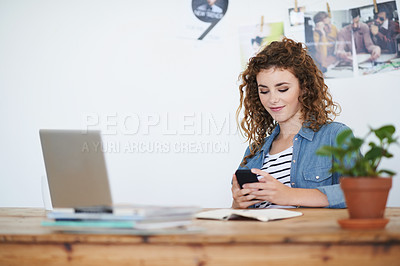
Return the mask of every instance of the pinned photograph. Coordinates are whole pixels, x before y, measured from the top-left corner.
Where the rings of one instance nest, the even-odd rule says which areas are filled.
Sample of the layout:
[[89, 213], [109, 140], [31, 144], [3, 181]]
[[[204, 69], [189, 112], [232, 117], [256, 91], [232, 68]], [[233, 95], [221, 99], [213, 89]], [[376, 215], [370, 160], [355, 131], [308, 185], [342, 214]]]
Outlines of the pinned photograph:
[[305, 7], [298, 7], [296, 11], [296, 8], [290, 8], [289, 11], [289, 16], [290, 26], [299, 26], [304, 24], [304, 19]]
[[398, 13], [395, 1], [391, 1], [375, 5], [371, 5], [340, 11], [333, 11], [329, 14], [327, 11], [311, 12], [305, 12], [305, 39], [311, 55], [326, 78], [340, 78], [379, 73], [396, 70], [400, 68], [400, 35]]
[[245, 68], [247, 64], [249, 59], [259, 52], [262, 48], [272, 42], [272, 41], [281, 40], [284, 35], [284, 27], [283, 22], [271, 23], [264, 23], [262, 18], [262, 23], [255, 25], [249, 25], [243, 26], [239, 28], [240, 47], [241, 59], [241, 64], [242, 68]]
[[382, 3], [375, 5], [370, 5], [357, 8], [350, 10], [352, 18], [352, 24], [346, 27], [347, 29], [343, 34], [345, 38], [352, 30], [356, 54], [359, 75], [363, 75], [386, 72], [400, 69], [400, 54], [399, 49], [400, 33], [398, 11], [395, 0], [388, 2]]
[[333, 11], [328, 13], [327, 11], [316, 11], [314, 12], [306, 12], [304, 21], [305, 37], [305, 41], [311, 55], [319, 68], [323, 73], [326, 78], [336, 78], [351, 77], [354, 75], [353, 70], [353, 60], [352, 53], [347, 54], [346, 60], [343, 60], [339, 57], [338, 50], [342, 45], [351, 48], [352, 43], [350, 39], [341, 40], [339, 45], [339, 33], [343, 25], [348, 24], [348, 11]]

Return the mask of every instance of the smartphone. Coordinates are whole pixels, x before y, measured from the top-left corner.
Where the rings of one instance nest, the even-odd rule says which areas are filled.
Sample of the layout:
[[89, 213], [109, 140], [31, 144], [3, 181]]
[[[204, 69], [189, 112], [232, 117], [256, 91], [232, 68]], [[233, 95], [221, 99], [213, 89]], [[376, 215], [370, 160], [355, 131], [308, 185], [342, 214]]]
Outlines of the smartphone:
[[250, 169], [238, 169], [235, 173], [237, 180], [240, 186], [240, 188], [243, 188], [243, 185], [246, 183], [250, 183], [259, 182], [259, 181], [256, 174], [252, 173]]

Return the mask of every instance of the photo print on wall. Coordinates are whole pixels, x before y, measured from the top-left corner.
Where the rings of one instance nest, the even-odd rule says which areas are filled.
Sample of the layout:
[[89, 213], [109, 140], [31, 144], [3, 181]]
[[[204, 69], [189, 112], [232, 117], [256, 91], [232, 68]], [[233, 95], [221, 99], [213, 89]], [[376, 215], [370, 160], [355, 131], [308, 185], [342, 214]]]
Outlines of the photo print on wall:
[[262, 23], [255, 25], [247, 25], [239, 27], [239, 37], [240, 45], [241, 65], [244, 70], [247, 64], [249, 59], [259, 52], [265, 45], [267, 45], [273, 41], [281, 40], [284, 35], [284, 27], [283, 22], [269, 23], [264, 23], [262, 18]]
[[386, 72], [400, 69], [400, 60], [399, 43], [400, 35], [398, 13], [395, 1], [388, 2], [377, 4], [377, 6], [371, 5], [356, 7], [349, 10], [342, 10], [329, 12], [325, 11], [306, 12], [304, 16], [304, 28], [306, 44], [313, 58], [326, 78], [340, 78]]

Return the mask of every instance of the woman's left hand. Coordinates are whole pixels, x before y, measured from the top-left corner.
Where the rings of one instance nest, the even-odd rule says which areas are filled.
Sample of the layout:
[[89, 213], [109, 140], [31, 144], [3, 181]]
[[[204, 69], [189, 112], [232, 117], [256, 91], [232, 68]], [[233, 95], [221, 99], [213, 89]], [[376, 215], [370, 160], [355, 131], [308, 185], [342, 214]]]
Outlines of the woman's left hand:
[[255, 183], [250, 183], [244, 184], [243, 188], [255, 190], [253, 189], [259, 189], [254, 191], [248, 194], [255, 195], [257, 199], [262, 200], [268, 201], [275, 204], [280, 205], [291, 205], [291, 198], [293, 194], [292, 191], [293, 189], [283, 184], [278, 180], [271, 176], [270, 174], [258, 169], [253, 168], [251, 170], [253, 173], [263, 177], [258, 180], [261, 182]]

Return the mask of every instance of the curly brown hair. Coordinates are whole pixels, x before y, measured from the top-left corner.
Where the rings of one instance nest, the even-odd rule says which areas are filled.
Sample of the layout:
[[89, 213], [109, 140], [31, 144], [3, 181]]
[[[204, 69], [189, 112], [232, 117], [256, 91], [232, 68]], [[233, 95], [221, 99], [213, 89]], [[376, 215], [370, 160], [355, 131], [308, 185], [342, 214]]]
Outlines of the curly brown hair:
[[[308, 127], [314, 131], [318, 131], [321, 126], [332, 121], [337, 116], [340, 111], [340, 107], [337, 103], [333, 102], [332, 97], [324, 80], [323, 75], [316, 65], [303, 44], [284, 37], [282, 41], [275, 41], [266, 46], [263, 50], [249, 60], [247, 68], [240, 74], [239, 78], [242, 82], [239, 87], [240, 95], [240, 104], [236, 113], [236, 119], [249, 143], [250, 150], [250, 154], [243, 159], [242, 166], [246, 163], [248, 158], [253, 157], [257, 151], [261, 148], [267, 135], [270, 135], [277, 124], [261, 103], [259, 96], [256, 78], [257, 74], [262, 70], [274, 68], [290, 71], [298, 80], [300, 85], [301, 93], [298, 100], [301, 104], [301, 112], [304, 123], [303, 125]], [[244, 106], [244, 116], [239, 124], [239, 115]]]

